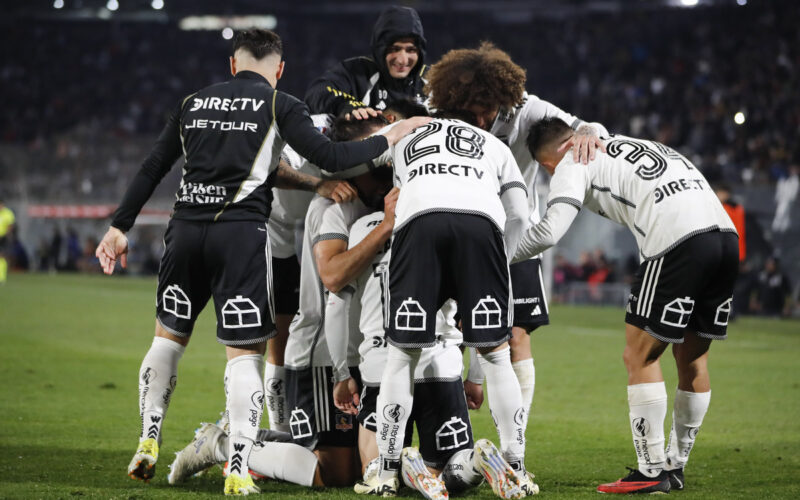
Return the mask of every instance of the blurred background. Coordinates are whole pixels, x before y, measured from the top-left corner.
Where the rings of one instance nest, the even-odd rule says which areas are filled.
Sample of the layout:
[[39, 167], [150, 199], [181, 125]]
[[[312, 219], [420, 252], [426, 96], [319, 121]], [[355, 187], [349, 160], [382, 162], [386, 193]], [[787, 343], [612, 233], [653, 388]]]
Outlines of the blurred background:
[[[682, 152], [704, 173], [746, 235], [746, 252], [735, 300], [738, 314], [800, 316], [800, 205], [797, 201], [800, 161], [800, 2], [785, 0], [548, 0], [508, 1], [432, 0], [411, 2], [298, 0], [294, 2], [243, 0], [30, 0], [3, 2], [0, 53], [0, 201], [17, 216], [9, 232], [7, 258], [12, 272], [58, 273], [65, 272], [99, 273], [93, 250], [108, 225], [110, 215], [164, 123], [168, 109], [190, 92], [229, 77], [228, 57], [233, 29], [257, 26], [276, 30], [284, 40], [286, 72], [278, 88], [301, 98], [312, 80], [344, 58], [369, 54], [372, 26], [382, 8], [395, 2], [417, 8], [428, 40], [426, 62], [432, 64], [446, 51], [491, 40], [528, 71], [528, 91], [588, 121], [600, 121], [612, 132], [657, 140]], [[627, 231], [584, 211], [564, 241], [547, 256], [552, 301], [558, 302], [624, 305], [638, 260], [634, 239]], [[131, 232], [130, 274], [156, 274], [162, 250], [161, 239], [181, 173], [177, 166], [158, 188]], [[547, 174], [540, 178], [541, 197], [547, 194]]]

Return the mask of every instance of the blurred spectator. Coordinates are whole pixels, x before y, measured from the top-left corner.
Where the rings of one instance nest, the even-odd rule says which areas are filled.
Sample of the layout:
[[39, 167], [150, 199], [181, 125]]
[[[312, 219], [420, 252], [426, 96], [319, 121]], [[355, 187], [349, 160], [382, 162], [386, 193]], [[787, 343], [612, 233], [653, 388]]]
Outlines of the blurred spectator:
[[746, 234], [745, 230], [746, 226], [745, 221], [746, 216], [744, 207], [733, 199], [732, 190], [727, 184], [720, 184], [715, 187], [715, 192], [720, 201], [734, 224], [739, 236], [739, 259], [741, 263], [746, 260]]
[[753, 311], [764, 315], [773, 316], [777, 316], [788, 315], [790, 308], [789, 300], [791, 292], [791, 287], [788, 279], [784, 273], [780, 270], [778, 258], [770, 257], [765, 262], [764, 269], [759, 273], [758, 278], [756, 293], [754, 297]]
[[782, 233], [787, 231], [791, 225], [790, 214], [790, 210], [792, 203], [796, 200], [800, 186], [800, 179], [797, 177], [800, 172], [800, 166], [795, 164], [790, 167], [788, 175], [779, 179], [776, 186], [775, 199], [777, 205], [775, 215], [772, 224], [772, 230], [776, 233]]
[[12, 246], [13, 230], [15, 222], [15, 216], [12, 210], [6, 206], [4, 201], [0, 198], [0, 284], [4, 284], [7, 280], [8, 262], [10, 255]]

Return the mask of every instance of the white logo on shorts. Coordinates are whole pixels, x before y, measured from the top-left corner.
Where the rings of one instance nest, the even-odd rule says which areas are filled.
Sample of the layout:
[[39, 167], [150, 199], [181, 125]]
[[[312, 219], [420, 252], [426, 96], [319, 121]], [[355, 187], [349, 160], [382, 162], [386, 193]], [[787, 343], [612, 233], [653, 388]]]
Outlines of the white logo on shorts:
[[164, 311], [168, 312], [181, 319], [191, 319], [191, 303], [188, 297], [178, 285], [171, 285], [166, 288], [162, 295], [162, 306]]
[[724, 302], [717, 308], [715, 317], [714, 324], [720, 326], [727, 326], [731, 310], [732, 298], [730, 298]]
[[501, 310], [497, 301], [489, 295], [479, 301], [472, 311], [472, 325], [473, 329], [482, 329], [497, 328], [501, 326]]
[[681, 328], [687, 328], [694, 306], [695, 301], [688, 297], [682, 298], [676, 298], [665, 306], [662, 314], [661, 323], [670, 326]]
[[230, 328], [255, 327], [261, 326], [261, 321], [260, 312], [253, 302], [248, 298], [243, 298], [240, 294], [233, 299], [228, 299], [221, 309], [223, 320], [223, 328]]
[[531, 314], [531, 316], [541, 315], [541, 309], [539, 305], [536, 305]]
[[299, 408], [296, 408], [291, 411], [290, 420], [290, 429], [293, 438], [298, 439], [312, 436], [312, 432], [308, 416], [304, 410]]
[[422, 331], [426, 331], [426, 322], [427, 316], [425, 311], [419, 302], [409, 297], [402, 302], [395, 315], [395, 330]]
[[453, 417], [444, 423], [435, 433], [437, 450], [449, 450], [458, 448], [468, 443], [469, 439], [468, 426], [460, 417]]

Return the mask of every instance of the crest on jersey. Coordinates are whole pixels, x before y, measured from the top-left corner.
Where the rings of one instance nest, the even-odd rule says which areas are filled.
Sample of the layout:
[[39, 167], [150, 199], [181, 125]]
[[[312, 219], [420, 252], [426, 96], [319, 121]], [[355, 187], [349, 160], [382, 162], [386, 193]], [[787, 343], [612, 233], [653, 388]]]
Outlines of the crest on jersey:
[[662, 312], [661, 323], [670, 326], [681, 328], [685, 328], [688, 326], [695, 303], [689, 296], [682, 298], [677, 298], [667, 304]]
[[232, 299], [228, 299], [221, 309], [223, 320], [223, 328], [233, 328], [254, 327], [261, 326], [261, 320], [260, 311], [251, 300], [240, 295]]
[[470, 438], [468, 425], [459, 417], [454, 416], [444, 423], [435, 433], [436, 443], [437, 450], [449, 450], [458, 448], [468, 443]]
[[177, 285], [169, 285], [163, 293], [162, 296], [162, 307], [164, 311], [170, 313], [179, 318], [184, 319], [191, 319], [191, 303], [188, 297], [182, 289]]
[[472, 329], [485, 329], [501, 327], [501, 309], [497, 301], [489, 295], [484, 298], [480, 299], [472, 311]]
[[395, 330], [420, 331], [426, 331], [426, 326], [427, 314], [418, 301], [409, 297], [401, 303], [395, 314]]
[[293, 439], [299, 439], [312, 436], [312, 432], [309, 418], [304, 410], [297, 407], [291, 411], [290, 420], [290, 429]]

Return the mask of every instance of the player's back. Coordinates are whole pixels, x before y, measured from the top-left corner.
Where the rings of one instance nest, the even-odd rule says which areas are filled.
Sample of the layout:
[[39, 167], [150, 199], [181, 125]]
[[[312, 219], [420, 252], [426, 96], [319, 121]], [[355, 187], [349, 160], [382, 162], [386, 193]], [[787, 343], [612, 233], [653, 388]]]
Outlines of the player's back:
[[616, 135], [606, 142], [607, 154], [599, 153], [597, 159], [586, 166], [573, 163], [569, 153], [556, 172], [566, 163], [572, 163], [571, 168], [583, 169], [583, 175], [588, 176], [585, 205], [590, 209], [629, 227], [637, 240], [642, 256], [647, 259], [657, 257], [692, 235], [713, 230], [735, 231], [732, 223], [703, 175], [684, 157], [672, 149], [657, 142]]
[[396, 181], [402, 187], [396, 211], [395, 231], [416, 216], [432, 212], [448, 212], [480, 215], [490, 218], [502, 231], [506, 217], [499, 195], [511, 185], [525, 188], [520, 172], [508, 147], [489, 133], [459, 120], [437, 118], [424, 126], [420, 127], [400, 141], [392, 150]]

